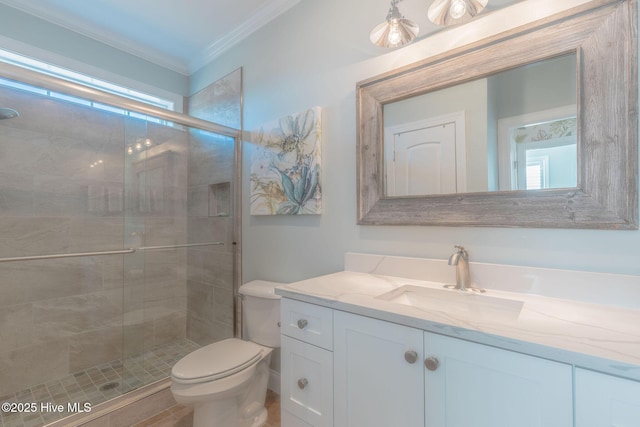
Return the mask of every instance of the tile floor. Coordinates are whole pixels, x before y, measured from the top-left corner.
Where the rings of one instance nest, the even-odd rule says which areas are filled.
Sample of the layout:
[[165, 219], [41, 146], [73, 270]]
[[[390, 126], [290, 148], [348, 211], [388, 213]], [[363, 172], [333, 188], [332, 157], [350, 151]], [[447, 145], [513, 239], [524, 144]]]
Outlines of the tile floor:
[[280, 397], [279, 395], [275, 393], [268, 389], [265, 405], [268, 411], [268, 417], [267, 424], [263, 427], [280, 427], [281, 425]]
[[[32, 412], [11, 413], [0, 411], [0, 427], [38, 427], [64, 417], [70, 414], [66, 409], [69, 402], [81, 405], [88, 401], [93, 406], [149, 383], [168, 377], [172, 366], [182, 357], [200, 347], [187, 339], [176, 342], [156, 347], [138, 356], [123, 360], [118, 360], [71, 374], [58, 380], [34, 386], [10, 395], [0, 396], [0, 402], [20, 404], [35, 404], [36, 411]], [[61, 412], [46, 410], [47, 404], [64, 406], [65, 410]], [[179, 419], [182, 412], [178, 410], [170, 415]], [[158, 426], [168, 426], [173, 424], [158, 424]]]
[[[191, 427], [193, 422], [193, 413], [192, 409], [176, 404], [176, 405], [158, 414], [132, 426], [133, 427]], [[267, 422], [264, 427], [281, 427], [280, 410], [280, 396], [270, 390], [268, 390], [265, 405], [268, 412], [268, 417]]]

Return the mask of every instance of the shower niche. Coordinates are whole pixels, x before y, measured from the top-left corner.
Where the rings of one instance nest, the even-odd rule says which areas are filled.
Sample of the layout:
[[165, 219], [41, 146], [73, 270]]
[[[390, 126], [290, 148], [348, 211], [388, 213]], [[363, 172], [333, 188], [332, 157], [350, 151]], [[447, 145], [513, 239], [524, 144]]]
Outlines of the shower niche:
[[221, 183], [209, 185], [209, 208], [208, 212], [210, 217], [229, 217], [231, 208], [231, 182], [223, 182]]

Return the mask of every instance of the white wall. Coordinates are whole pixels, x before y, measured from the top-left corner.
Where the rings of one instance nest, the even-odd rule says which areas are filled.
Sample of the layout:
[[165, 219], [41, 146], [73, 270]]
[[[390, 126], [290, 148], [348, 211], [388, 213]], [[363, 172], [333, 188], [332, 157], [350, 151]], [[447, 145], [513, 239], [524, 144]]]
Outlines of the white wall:
[[495, 97], [495, 101], [497, 119], [516, 116], [574, 104], [576, 99], [576, 54], [555, 58], [529, 66], [503, 72], [489, 78], [491, 82], [489, 87], [494, 87], [494, 92], [490, 95]]
[[[401, 49], [389, 51], [370, 45], [368, 31], [385, 16], [388, 6], [387, 0], [305, 0], [270, 25], [266, 26], [228, 53], [192, 76], [192, 93], [240, 66], [244, 68], [245, 130], [257, 129], [262, 123], [317, 105], [323, 107], [323, 214], [319, 216], [277, 217], [251, 217], [246, 208], [243, 214], [244, 281], [260, 278], [288, 282], [343, 269], [343, 252], [348, 251], [441, 258], [451, 255], [454, 244], [462, 244], [467, 248], [473, 261], [640, 274], [640, 231], [618, 231], [477, 228], [356, 226], [356, 121], [355, 88], [356, 82], [429, 56], [456, 45], [468, 42], [548, 13], [583, 3], [587, 0], [527, 0], [501, 12], [496, 12], [457, 29], [450, 29]], [[244, 205], [248, 207], [250, 145], [245, 143], [244, 176]], [[523, 13], [505, 15], [517, 9]]]

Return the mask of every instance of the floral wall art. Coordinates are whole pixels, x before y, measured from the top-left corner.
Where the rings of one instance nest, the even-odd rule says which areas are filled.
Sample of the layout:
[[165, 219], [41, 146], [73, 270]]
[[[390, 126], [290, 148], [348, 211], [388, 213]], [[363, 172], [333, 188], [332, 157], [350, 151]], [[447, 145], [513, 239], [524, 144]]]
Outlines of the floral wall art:
[[321, 165], [321, 107], [315, 107], [299, 113], [285, 117], [263, 126], [258, 132], [254, 132], [253, 137], [255, 148], [251, 164], [250, 214], [255, 215], [288, 215], [321, 214], [321, 187], [320, 183]]

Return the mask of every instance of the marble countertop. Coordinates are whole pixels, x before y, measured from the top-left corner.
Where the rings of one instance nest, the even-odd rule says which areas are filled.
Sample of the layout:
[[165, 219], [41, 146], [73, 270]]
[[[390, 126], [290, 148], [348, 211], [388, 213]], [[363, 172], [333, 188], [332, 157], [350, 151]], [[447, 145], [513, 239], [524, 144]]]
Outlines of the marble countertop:
[[277, 294], [286, 297], [442, 334], [550, 359], [633, 379], [640, 380], [640, 310], [522, 293], [488, 289], [486, 293], [473, 298], [493, 297], [512, 301], [505, 310], [490, 310], [482, 316], [463, 310], [447, 310], [447, 304], [442, 304], [440, 308], [422, 308], [377, 298], [381, 295], [405, 285], [433, 288], [442, 292], [462, 292], [453, 290], [444, 290], [441, 283], [351, 271], [344, 271], [281, 286], [275, 290]]

